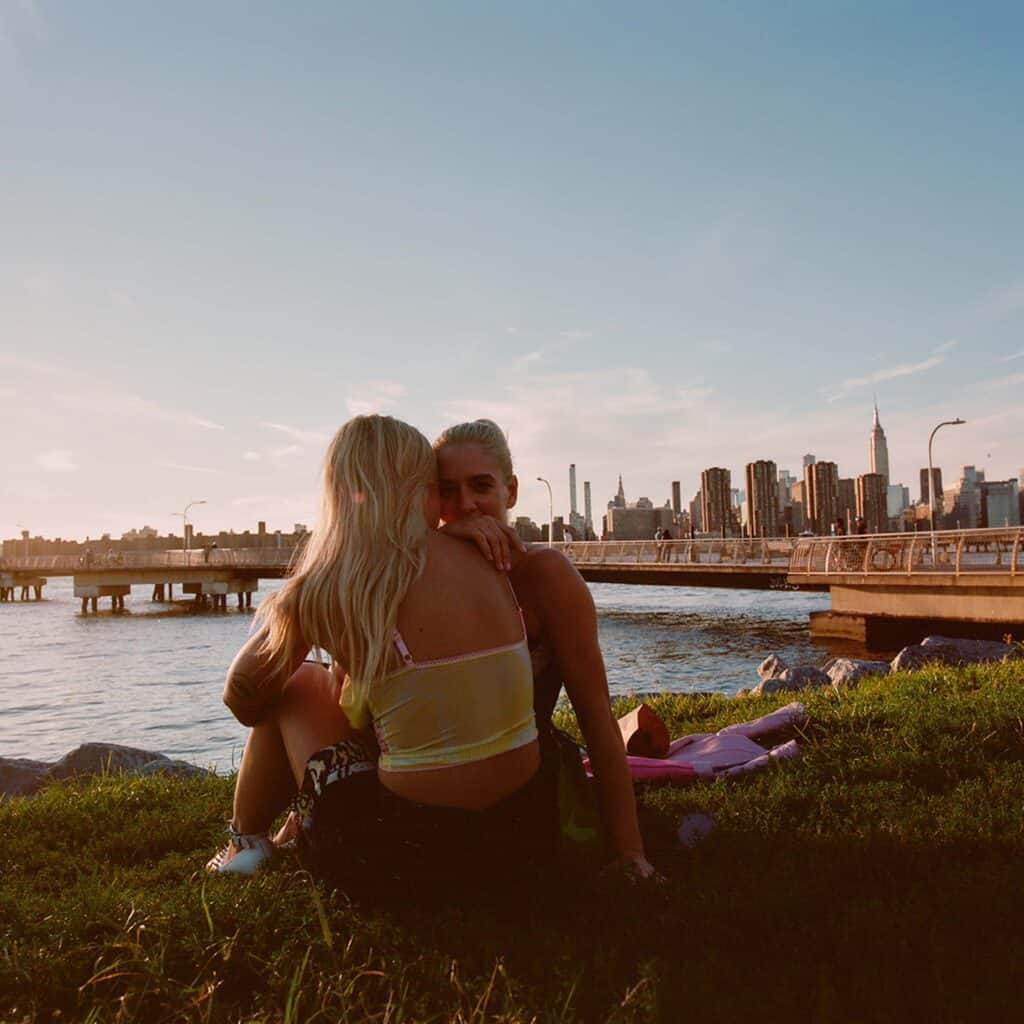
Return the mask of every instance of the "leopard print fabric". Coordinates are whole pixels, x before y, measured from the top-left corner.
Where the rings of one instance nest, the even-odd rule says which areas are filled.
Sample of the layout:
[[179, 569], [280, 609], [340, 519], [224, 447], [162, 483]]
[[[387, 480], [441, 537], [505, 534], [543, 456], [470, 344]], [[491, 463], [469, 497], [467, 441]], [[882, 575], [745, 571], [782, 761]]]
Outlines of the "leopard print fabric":
[[312, 755], [307, 762], [301, 787], [292, 808], [302, 828], [307, 831], [312, 828], [315, 805], [328, 786], [335, 782], [361, 773], [376, 772], [376, 766], [365, 746], [359, 740], [346, 740], [322, 749]]

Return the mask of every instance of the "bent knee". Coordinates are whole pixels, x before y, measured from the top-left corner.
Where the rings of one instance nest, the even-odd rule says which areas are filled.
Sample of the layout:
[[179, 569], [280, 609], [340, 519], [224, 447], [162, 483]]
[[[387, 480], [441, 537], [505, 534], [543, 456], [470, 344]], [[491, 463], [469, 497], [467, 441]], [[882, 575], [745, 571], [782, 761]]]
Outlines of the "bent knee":
[[282, 696], [283, 702], [292, 703], [312, 704], [326, 702], [337, 705], [340, 697], [340, 687], [334, 674], [323, 666], [313, 662], [305, 662], [286, 682]]

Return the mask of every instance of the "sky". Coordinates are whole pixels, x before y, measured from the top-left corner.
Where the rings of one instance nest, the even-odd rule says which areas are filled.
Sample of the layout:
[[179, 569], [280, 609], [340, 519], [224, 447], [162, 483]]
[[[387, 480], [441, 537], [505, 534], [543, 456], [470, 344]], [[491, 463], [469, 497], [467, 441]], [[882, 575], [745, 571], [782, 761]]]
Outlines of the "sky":
[[198, 531], [315, 523], [319, 467], [328, 438], [351, 415], [376, 410], [405, 418], [432, 438], [450, 422], [487, 415], [507, 430], [521, 483], [518, 513], [548, 520], [547, 477], [557, 514], [568, 515], [568, 464], [591, 483], [598, 518], [622, 474], [627, 497], [665, 502], [678, 479], [688, 501], [705, 466], [728, 466], [741, 487], [744, 463], [765, 457], [799, 475], [804, 452], [838, 462], [843, 477], [866, 472], [874, 395], [888, 438], [892, 478], [916, 491], [933, 425], [958, 416], [968, 421], [935, 437], [935, 460], [949, 482], [969, 463], [1002, 480], [1024, 468], [1024, 61], [1024, 8], [1020, 4], [575, 2], [301, 3], [0, 0], [0, 537], [116, 535], [144, 525], [178, 533], [186, 503]]

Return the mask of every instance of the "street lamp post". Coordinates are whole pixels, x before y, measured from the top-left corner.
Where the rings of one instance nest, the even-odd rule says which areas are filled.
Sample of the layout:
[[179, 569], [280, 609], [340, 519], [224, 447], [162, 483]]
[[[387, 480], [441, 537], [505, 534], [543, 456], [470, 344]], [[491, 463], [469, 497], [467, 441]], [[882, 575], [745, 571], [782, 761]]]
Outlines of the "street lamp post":
[[932, 456], [932, 446], [935, 434], [945, 425], [962, 425], [967, 422], [959, 417], [951, 421], [940, 422], [931, 432], [928, 444], [928, 483], [929, 505], [932, 557], [932, 565], [934, 569], [936, 559], [935, 526], [934, 476]]
[[553, 499], [551, 486], [548, 480], [538, 476], [537, 480], [545, 484], [547, 488], [549, 497], [549, 517], [548, 546], [550, 547], [553, 542]]
[[205, 499], [189, 502], [181, 513], [171, 513], [174, 515], [181, 515], [183, 519], [183, 551], [187, 562], [188, 556], [188, 536], [187, 532], [188, 518], [188, 510], [193, 506], [207, 503]]

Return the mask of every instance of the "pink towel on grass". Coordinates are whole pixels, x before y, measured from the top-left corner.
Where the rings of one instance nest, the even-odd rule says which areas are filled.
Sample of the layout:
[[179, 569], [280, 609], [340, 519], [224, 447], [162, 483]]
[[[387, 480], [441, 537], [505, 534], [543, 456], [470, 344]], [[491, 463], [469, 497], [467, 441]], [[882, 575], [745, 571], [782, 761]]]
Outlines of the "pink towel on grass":
[[[805, 722], [804, 705], [794, 702], [758, 719], [728, 726], [716, 733], [691, 734], [673, 741], [665, 758], [627, 757], [631, 777], [635, 780], [661, 779], [680, 782], [738, 774], [761, 769], [776, 759], [786, 759], [799, 756], [799, 746], [794, 740], [768, 749], [754, 742], [753, 737], [767, 735]], [[589, 759], [583, 762], [590, 773]]]

